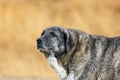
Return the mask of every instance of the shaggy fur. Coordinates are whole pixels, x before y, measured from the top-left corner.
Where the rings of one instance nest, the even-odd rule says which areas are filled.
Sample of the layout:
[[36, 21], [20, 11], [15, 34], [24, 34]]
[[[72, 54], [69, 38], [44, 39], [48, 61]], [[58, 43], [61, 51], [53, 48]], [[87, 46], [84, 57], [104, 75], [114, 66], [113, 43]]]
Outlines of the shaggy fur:
[[37, 39], [37, 48], [42, 52], [43, 52], [48, 60], [49, 63], [56, 72], [60, 78], [62, 80], [120, 80], [120, 37], [111, 38], [107, 38], [107, 37], [91, 35], [77, 30], [67, 29], [66, 29], [59, 27], [54, 26], [44, 30], [40, 38]]

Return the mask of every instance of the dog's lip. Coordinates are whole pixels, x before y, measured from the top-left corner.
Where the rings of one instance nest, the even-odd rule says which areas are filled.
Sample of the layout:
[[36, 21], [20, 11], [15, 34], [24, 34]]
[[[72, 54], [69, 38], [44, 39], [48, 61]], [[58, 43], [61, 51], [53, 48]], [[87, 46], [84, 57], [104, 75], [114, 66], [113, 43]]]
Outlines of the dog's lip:
[[44, 48], [39, 44], [37, 42], [37, 49], [42, 48]]
[[43, 52], [48, 52], [50, 51], [42, 47], [37, 48], [42, 52], [45, 53]]

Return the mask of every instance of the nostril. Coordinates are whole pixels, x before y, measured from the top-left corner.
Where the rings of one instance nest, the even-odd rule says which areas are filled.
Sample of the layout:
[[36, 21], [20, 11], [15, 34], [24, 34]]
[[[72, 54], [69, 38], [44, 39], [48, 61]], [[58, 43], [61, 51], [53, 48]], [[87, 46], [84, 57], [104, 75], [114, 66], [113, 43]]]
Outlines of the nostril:
[[42, 40], [41, 39], [37, 39], [37, 43], [40, 44], [42, 43]]

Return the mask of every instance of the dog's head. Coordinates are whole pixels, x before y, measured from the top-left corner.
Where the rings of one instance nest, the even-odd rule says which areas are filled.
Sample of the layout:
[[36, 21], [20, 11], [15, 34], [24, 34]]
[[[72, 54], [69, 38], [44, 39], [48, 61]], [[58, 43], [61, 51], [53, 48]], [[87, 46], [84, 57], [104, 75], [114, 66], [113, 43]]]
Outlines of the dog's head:
[[[68, 45], [70, 44], [68, 40], [69, 35], [67, 29], [64, 29], [60, 27], [56, 27], [55, 26], [45, 29], [41, 35], [41, 37], [37, 39], [37, 47], [40, 51], [44, 53], [47, 58], [51, 55], [53, 55], [57, 57], [63, 54], [64, 53], [66, 53], [69, 49]], [[51, 52], [52, 50], [52, 54]]]

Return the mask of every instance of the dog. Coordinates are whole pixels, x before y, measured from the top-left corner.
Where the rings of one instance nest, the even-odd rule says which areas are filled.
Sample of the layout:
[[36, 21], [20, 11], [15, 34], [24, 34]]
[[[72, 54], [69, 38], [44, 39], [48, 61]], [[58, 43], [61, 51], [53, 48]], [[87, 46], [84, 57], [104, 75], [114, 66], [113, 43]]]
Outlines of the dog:
[[51, 26], [43, 31], [41, 35], [42, 36], [37, 39], [37, 49], [38, 49], [42, 52], [43, 52], [48, 61], [50, 65], [55, 71], [61, 80], [120, 80], [120, 37], [116, 37], [110, 38], [102, 36], [91, 35], [81, 31], [77, 30], [70, 29], [66, 29], [62, 27], [56, 26]]

